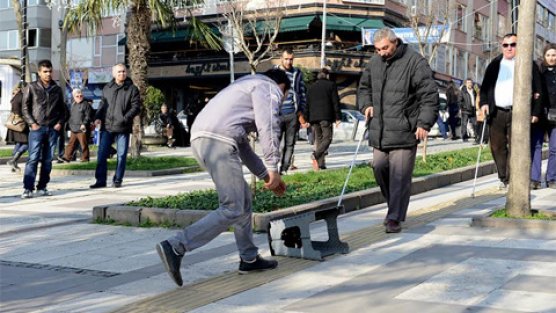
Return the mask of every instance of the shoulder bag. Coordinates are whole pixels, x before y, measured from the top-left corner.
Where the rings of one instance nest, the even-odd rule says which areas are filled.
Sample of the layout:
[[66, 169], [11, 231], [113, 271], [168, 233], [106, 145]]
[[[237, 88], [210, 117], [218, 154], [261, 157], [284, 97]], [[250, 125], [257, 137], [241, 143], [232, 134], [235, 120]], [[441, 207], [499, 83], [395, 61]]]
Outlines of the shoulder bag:
[[9, 116], [6, 125], [7, 128], [13, 130], [11, 131], [19, 132], [23, 132], [26, 126], [25, 122], [21, 116], [12, 112]]

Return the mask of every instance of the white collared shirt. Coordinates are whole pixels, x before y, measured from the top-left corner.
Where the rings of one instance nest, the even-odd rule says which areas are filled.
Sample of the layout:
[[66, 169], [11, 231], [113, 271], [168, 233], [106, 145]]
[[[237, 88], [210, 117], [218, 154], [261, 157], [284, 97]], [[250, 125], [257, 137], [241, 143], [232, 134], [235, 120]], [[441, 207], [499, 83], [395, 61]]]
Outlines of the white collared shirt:
[[495, 98], [496, 106], [507, 109], [512, 107], [513, 101], [514, 70], [515, 64], [515, 59], [509, 60], [504, 58], [501, 60], [499, 72], [497, 80], [495, 87]]

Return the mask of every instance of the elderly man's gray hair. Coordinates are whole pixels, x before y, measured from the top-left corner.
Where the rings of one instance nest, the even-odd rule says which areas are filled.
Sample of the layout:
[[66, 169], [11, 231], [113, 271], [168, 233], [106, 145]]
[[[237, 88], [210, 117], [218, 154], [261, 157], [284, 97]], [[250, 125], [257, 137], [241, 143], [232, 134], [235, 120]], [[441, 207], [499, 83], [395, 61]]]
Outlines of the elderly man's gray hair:
[[392, 29], [388, 27], [384, 27], [384, 28], [378, 30], [374, 33], [373, 42], [374, 43], [378, 42], [386, 38], [387, 39], [391, 42], [395, 42], [398, 39], [396, 35]]
[[72, 95], [81, 94], [82, 92], [83, 91], [79, 88], [74, 88], [72, 91]]

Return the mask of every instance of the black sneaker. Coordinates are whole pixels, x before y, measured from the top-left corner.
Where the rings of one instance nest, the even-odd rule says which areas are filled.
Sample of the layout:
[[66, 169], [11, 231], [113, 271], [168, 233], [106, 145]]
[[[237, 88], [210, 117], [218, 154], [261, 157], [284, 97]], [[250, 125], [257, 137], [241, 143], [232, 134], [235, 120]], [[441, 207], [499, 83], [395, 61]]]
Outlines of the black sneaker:
[[119, 188], [123, 185], [122, 184], [121, 182], [113, 182], [111, 186], [111, 187], [115, 188]]
[[247, 262], [242, 260], [240, 261], [239, 270], [239, 274], [247, 274], [251, 272], [263, 271], [273, 269], [277, 267], [278, 263], [277, 261], [273, 260], [267, 260], [263, 258], [259, 255], [257, 255], [257, 257], [251, 262]]
[[179, 255], [175, 253], [173, 248], [167, 240], [165, 240], [156, 245], [156, 249], [161, 259], [164, 266], [170, 277], [178, 286], [182, 286], [183, 282], [180, 271], [181, 262], [184, 255]]
[[93, 189], [102, 188], [106, 187], [106, 183], [102, 184], [104, 183], [95, 182], [95, 183], [89, 186], [89, 188]]

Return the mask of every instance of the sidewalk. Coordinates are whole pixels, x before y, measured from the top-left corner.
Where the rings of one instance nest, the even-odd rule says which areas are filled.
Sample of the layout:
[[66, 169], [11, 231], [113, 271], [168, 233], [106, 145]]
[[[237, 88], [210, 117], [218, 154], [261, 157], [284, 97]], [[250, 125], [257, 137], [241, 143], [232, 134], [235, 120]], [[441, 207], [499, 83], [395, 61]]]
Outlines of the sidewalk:
[[[163, 269], [154, 249], [156, 243], [173, 234], [176, 230], [98, 225], [89, 223], [92, 205], [120, 202], [148, 195], [155, 196], [212, 186], [205, 173], [149, 178], [126, 178], [123, 189], [87, 189], [90, 177], [54, 177], [52, 186], [56, 188], [54, 197], [19, 201], [20, 181], [8, 175], [2, 166], [0, 173], [2, 177], [0, 196], [0, 312], [177, 312], [313, 312], [434, 312], [556, 312], [556, 225], [551, 231], [473, 228], [469, 226], [471, 217], [504, 206], [504, 194], [496, 190], [497, 180], [493, 174], [477, 181], [477, 198], [470, 198], [472, 180], [411, 197], [410, 215], [401, 234], [385, 235], [381, 224], [385, 214], [384, 203], [339, 217], [339, 231], [352, 248], [349, 254], [329, 257], [323, 262], [277, 257], [280, 264], [278, 270], [250, 275], [237, 275], [238, 257], [232, 233], [225, 233], [206, 246], [185, 256], [182, 268], [185, 284], [184, 288], [176, 288]], [[555, 208], [556, 189], [532, 190], [532, 208]], [[269, 256], [266, 234], [256, 234], [255, 239], [263, 255]], [[317, 239], [324, 237], [325, 228], [316, 222], [313, 232]], [[295, 165], [311, 167], [302, 153]], [[344, 157], [330, 160], [345, 165], [351, 155], [347, 152]]]

